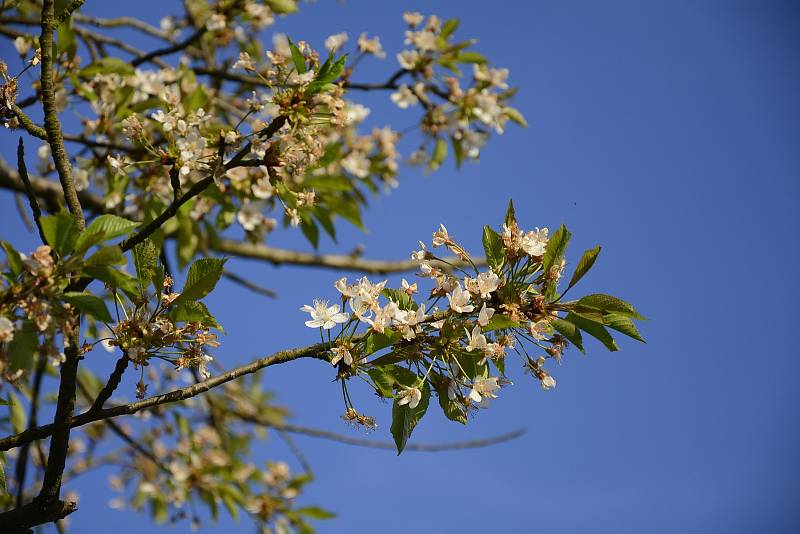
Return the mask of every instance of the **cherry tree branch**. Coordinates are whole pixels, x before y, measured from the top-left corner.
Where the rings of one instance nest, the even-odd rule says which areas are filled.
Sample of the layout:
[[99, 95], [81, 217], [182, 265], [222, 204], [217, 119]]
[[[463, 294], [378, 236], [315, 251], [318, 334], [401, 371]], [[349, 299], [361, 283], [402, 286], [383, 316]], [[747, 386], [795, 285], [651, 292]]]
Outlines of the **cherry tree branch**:
[[[100, 410], [89, 410], [72, 418], [70, 427], [74, 428], [94, 422], [125, 415], [130, 415], [146, 409], [150, 409], [166, 404], [182, 401], [188, 399], [233, 380], [267, 367], [303, 358], [325, 359], [323, 354], [330, 346], [326, 343], [319, 343], [310, 346], [280, 351], [206, 380], [189, 386], [127, 404], [119, 405]], [[32, 441], [41, 439], [51, 435], [57, 430], [55, 424], [49, 424], [30, 429], [17, 434], [0, 439], [0, 451], [8, 450]]]

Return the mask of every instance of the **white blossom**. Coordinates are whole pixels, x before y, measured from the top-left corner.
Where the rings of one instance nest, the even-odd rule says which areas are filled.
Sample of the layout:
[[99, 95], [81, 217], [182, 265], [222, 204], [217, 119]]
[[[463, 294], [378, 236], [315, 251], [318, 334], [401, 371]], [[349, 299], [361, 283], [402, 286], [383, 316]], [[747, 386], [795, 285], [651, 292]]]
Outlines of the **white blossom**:
[[327, 37], [324, 43], [326, 50], [327, 48], [330, 52], [334, 52], [343, 46], [348, 40], [348, 35], [345, 31], [328, 37]]
[[405, 109], [420, 102], [417, 96], [407, 85], [403, 84], [399, 87], [397, 92], [391, 94], [390, 98], [392, 102], [396, 104], [400, 109]]
[[552, 376], [548, 375], [541, 379], [541, 384], [543, 389], [547, 391], [552, 389], [556, 387], [556, 381]]
[[494, 392], [500, 388], [497, 377], [490, 377], [488, 378], [476, 378], [473, 382], [472, 388], [467, 396], [470, 400], [474, 401], [479, 407], [483, 408], [487, 407], [490, 400], [498, 397]]
[[411, 388], [403, 386], [403, 389], [399, 391], [396, 396], [398, 406], [407, 405], [410, 409], [415, 409], [421, 401], [422, 395], [421, 391], [415, 387], [411, 387]]
[[481, 308], [479, 312], [477, 321], [479, 325], [483, 327], [487, 326], [490, 320], [496, 311], [492, 308], [487, 307], [485, 303], [484, 303]]
[[450, 309], [458, 313], [468, 313], [473, 311], [474, 307], [470, 302], [470, 293], [462, 289], [459, 283], [452, 293], [448, 293], [447, 297], [449, 302]]
[[304, 323], [308, 328], [316, 328], [331, 329], [338, 323], [344, 323], [348, 321], [350, 315], [340, 312], [339, 304], [329, 305], [328, 301], [316, 299], [313, 302], [313, 307], [305, 304], [300, 310], [310, 314], [312, 319]]
[[0, 316], [0, 342], [7, 342], [12, 340], [14, 336], [14, 326], [13, 322], [4, 316]]
[[538, 226], [534, 231], [529, 231], [521, 237], [520, 247], [525, 251], [525, 253], [531, 256], [542, 256], [545, 252], [548, 241], [548, 228], [539, 229]]

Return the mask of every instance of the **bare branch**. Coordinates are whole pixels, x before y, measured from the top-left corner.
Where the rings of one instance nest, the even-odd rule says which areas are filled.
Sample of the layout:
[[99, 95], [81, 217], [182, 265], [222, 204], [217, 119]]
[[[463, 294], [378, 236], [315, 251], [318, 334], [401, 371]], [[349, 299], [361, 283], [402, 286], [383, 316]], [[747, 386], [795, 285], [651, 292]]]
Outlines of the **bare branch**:
[[[366, 259], [349, 255], [320, 254], [268, 247], [263, 244], [221, 239], [209, 243], [209, 248], [220, 253], [231, 254], [240, 257], [263, 260], [275, 264], [289, 264], [368, 273], [383, 274], [399, 272], [412, 271], [418, 268], [419, 263], [412, 260], [388, 261]], [[469, 266], [469, 263], [454, 257], [444, 258], [450, 265], [442, 262], [432, 261], [431, 263], [442, 269], [447, 270], [455, 266], [460, 267]], [[472, 259], [476, 265], [485, 265], [485, 258]]]
[[77, 195], [72, 174], [72, 168], [65, 147], [55, 99], [55, 88], [52, 53], [53, 49], [53, 34], [57, 25], [54, 14], [54, 0], [43, 0], [40, 42], [41, 54], [41, 96], [44, 114], [44, 126], [51, 149], [52, 156], [56, 167], [68, 207], [79, 229], [84, 229], [85, 221], [80, 202]]
[[[163, 394], [151, 397], [135, 402], [100, 410], [89, 410], [72, 418], [70, 426], [74, 428], [90, 423], [124, 415], [130, 415], [146, 409], [150, 409], [165, 404], [177, 402], [190, 398], [245, 375], [250, 374], [267, 367], [303, 358], [325, 359], [324, 352], [330, 346], [326, 343], [319, 343], [305, 347], [280, 351], [199, 383]], [[52, 424], [34, 428], [15, 435], [0, 439], [0, 451], [4, 451], [32, 441], [44, 438], [53, 434], [56, 430], [56, 425]]]
[[42, 213], [35, 193], [31, 185], [24, 158], [24, 143], [20, 136], [17, 150], [18, 168], [19, 175], [24, 184], [26, 193], [36, 226], [43, 244], [48, 244], [41, 223], [41, 219]]
[[277, 292], [259, 285], [238, 275], [239, 274], [226, 270], [222, 272], [224, 277], [245, 288], [258, 294], [271, 298], [277, 298]]

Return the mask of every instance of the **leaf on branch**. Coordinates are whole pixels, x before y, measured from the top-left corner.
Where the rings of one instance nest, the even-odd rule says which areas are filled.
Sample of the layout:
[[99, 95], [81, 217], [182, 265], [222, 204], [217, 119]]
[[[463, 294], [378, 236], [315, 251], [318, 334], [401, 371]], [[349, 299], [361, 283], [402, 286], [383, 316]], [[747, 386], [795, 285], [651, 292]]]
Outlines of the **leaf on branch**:
[[646, 320], [646, 318], [637, 312], [632, 305], [616, 297], [603, 294], [592, 294], [583, 297], [577, 301], [578, 309], [581, 307], [594, 309], [604, 313], [613, 313], [620, 314], [640, 320]]
[[487, 264], [494, 273], [501, 274], [505, 259], [505, 251], [502, 240], [499, 234], [493, 230], [490, 226], [485, 225], [482, 238], [483, 246], [486, 256]]
[[13, 372], [21, 369], [27, 371], [33, 367], [34, 355], [38, 347], [38, 337], [36, 329], [32, 322], [27, 320], [23, 322], [22, 328], [16, 331], [14, 337], [10, 342], [8, 348], [10, 370]]
[[576, 285], [580, 280], [591, 268], [595, 262], [602, 248], [598, 245], [597, 247], [585, 251], [582, 256], [574, 272], [568, 285], [567, 290]]
[[40, 219], [42, 229], [48, 244], [61, 256], [65, 256], [69, 254], [73, 251], [79, 235], [79, 231], [72, 217], [68, 213], [62, 212], [54, 215], [46, 216]]
[[128, 234], [141, 224], [113, 214], [104, 214], [95, 218], [87, 228], [85, 233], [90, 234], [98, 231], [102, 232], [103, 240], [108, 240]]
[[201, 299], [210, 293], [214, 288], [222, 275], [224, 265], [227, 259], [213, 258], [201, 258], [194, 262], [189, 269], [184, 287], [180, 295], [174, 302], [175, 305], [188, 301], [196, 301]]
[[421, 400], [415, 408], [409, 408], [408, 404], [400, 406], [396, 400], [393, 402], [391, 431], [398, 451], [398, 455], [402, 453], [413, 430], [426, 412], [428, 407], [430, 396], [430, 387], [426, 381], [420, 388], [422, 395]]
[[103, 300], [96, 296], [84, 291], [85, 292], [67, 292], [63, 294], [63, 300], [71, 304], [80, 311], [89, 315], [103, 322], [108, 323], [112, 322], [113, 320]]
[[619, 348], [612, 337], [602, 324], [599, 323], [573, 313], [569, 313], [565, 318], [565, 320], [571, 323], [600, 341], [607, 347], [609, 351], [618, 351]]

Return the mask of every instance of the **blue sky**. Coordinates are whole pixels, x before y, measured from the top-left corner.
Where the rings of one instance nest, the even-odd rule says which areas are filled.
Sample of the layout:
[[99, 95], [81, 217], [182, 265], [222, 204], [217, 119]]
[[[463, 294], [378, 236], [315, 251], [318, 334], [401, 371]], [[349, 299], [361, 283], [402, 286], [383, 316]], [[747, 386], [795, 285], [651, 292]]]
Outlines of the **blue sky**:
[[[622, 339], [622, 352], [612, 353], [593, 343], [586, 357], [571, 352], [554, 372], [559, 387], [548, 393], [515, 370], [516, 384], [465, 429], [431, 410], [411, 439], [420, 442], [453, 441], [527, 428], [524, 438], [488, 449], [436, 454], [378, 452], [298, 437], [318, 476], [304, 502], [321, 504], [339, 513], [337, 520], [318, 524], [320, 532], [740, 532], [795, 532], [800, 524], [800, 478], [797, 376], [800, 364], [791, 333], [797, 324], [800, 145], [800, 87], [800, 13], [795, 2], [718, 1], [614, 2], [379, 2], [352, 0], [304, 5], [302, 13], [279, 22], [276, 29], [320, 45], [325, 36], [345, 29], [353, 37], [366, 30], [380, 35], [392, 59], [402, 44], [402, 10], [461, 17], [460, 36], [479, 38], [478, 49], [511, 72], [511, 82], [521, 88], [515, 103], [531, 123], [529, 129], [511, 128], [483, 151], [480, 163], [456, 171], [450, 163], [431, 177], [407, 169], [396, 192], [376, 199], [365, 216], [369, 234], [343, 228], [340, 244], [324, 243], [322, 249], [348, 251], [363, 242], [368, 257], [403, 258], [442, 221], [463, 242], [479, 251], [482, 224], [499, 224], [509, 196], [514, 198], [523, 227], [567, 225], [574, 235], [569, 260], [574, 266], [582, 249], [604, 245], [598, 263], [577, 289], [607, 292], [630, 300], [651, 320], [641, 326], [648, 345]], [[304, 327], [299, 307], [317, 296], [332, 297], [333, 272], [231, 261], [232, 269], [280, 292], [275, 302], [227, 285], [208, 301], [229, 331], [216, 357], [228, 367], [279, 349], [313, 342], [316, 333]], [[342, 432], [340, 397], [330, 369], [316, 362], [299, 362], [265, 372], [264, 381], [295, 413], [297, 422]], [[138, 532], [149, 525], [145, 517], [104, 508], [109, 493], [102, 473], [75, 482], [84, 504], [72, 520], [75, 532]], [[135, 15], [156, 22], [173, 3], [142, 0], [131, 4], [87, 2], [85, 13]], [[412, 121], [381, 94], [364, 98], [373, 109], [372, 120], [402, 128]], [[1, 236], [23, 246], [36, 240], [23, 231], [5, 193]], [[389, 439], [390, 408], [361, 390], [360, 407], [379, 418], [377, 437]], [[377, 82], [397, 67], [389, 59], [368, 64], [361, 75]], [[267, 440], [265, 455], [290, 458], [279, 441]], [[309, 248], [292, 234], [275, 238], [274, 244]], [[233, 525], [225, 517], [205, 532], [227, 532]], [[3, 153], [8, 156], [17, 136], [3, 133]], [[183, 532], [182, 526], [155, 528], [153, 532]], [[13, 57], [7, 42], [1, 43], [0, 56]]]

